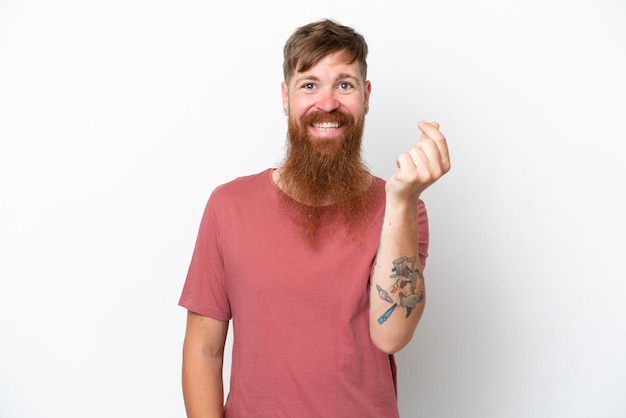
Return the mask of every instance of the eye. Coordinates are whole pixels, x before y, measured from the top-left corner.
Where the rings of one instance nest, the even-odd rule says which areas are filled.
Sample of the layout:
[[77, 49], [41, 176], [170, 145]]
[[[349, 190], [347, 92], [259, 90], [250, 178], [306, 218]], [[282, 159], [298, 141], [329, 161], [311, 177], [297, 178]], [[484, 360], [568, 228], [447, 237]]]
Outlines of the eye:
[[339, 84], [339, 89], [344, 91], [349, 90], [353, 87], [351, 83], [347, 82], [344, 81]]
[[306, 90], [313, 90], [315, 88], [315, 84], [311, 82], [307, 82], [302, 85], [302, 89], [303, 88]]

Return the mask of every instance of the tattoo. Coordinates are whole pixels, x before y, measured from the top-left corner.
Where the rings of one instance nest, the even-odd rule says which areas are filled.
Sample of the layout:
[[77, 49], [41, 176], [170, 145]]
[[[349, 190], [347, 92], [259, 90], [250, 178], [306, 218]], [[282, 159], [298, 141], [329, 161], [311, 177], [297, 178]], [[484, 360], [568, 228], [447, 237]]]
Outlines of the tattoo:
[[388, 309], [383, 315], [378, 318], [378, 322], [379, 324], [383, 324], [391, 315], [397, 306], [398, 305], [394, 303], [391, 308]]
[[393, 299], [390, 297], [388, 293], [377, 284], [376, 287], [379, 293], [379, 297], [383, 300], [384, 300], [390, 303], [393, 303]]
[[395, 303], [387, 291], [382, 288], [377, 284], [376, 288], [381, 299], [393, 304], [378, 320], [379, 324], [383, 324], [391, 315], [397, 306], [406, 307], [406, 318], [408, 318], [415, 307], [424, 301], [424, 293], [420, 291], [416, 293], [417, 279], [424, 279], [422, 272], [415, 265], [416, 257], [401, 257], [393, 262], [394, 266], [392, 269], [393, 274], [389, 276], [395, 280], [390, 290], [391, 294], [397, 294], [399, 298], [399, 302]]

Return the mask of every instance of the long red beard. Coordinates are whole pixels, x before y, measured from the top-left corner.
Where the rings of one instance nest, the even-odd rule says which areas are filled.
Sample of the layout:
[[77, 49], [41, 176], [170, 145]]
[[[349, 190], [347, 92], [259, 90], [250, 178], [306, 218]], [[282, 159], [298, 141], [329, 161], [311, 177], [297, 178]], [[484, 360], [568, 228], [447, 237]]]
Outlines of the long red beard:
[[[299, 224], [310, 243], [315, 245], [324, 221], [339, 216], [353, 233], [363, 221], [367, 207], [369, 186], [371, 181], [371, 176], [361, 157], [361, 142], [364, 126], [364, 115], [355, 121], [353, 118], [338, 111], [328, 112], [317, 112], [306, 116], [299, 124], [290, 116], [288, 128], [288, 143], [286, 159], [280, 170], [279, 187], [285, 192], [287, 205], [294, 221]], [[346, 127], [344, 136], [332, 138], [311, 138], [306, 127], [315, 122], [338, 122]]]

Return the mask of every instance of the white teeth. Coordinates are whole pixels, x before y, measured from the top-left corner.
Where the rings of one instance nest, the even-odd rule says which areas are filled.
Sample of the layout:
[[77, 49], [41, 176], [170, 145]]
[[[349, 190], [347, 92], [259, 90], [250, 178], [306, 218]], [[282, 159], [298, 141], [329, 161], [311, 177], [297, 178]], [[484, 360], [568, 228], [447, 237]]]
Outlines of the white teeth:
[[339, 128], [340, 125], [337, 123], [323, 123], [319, 124], [313, 124], [314, 127], [319, 130], [330, 130]]

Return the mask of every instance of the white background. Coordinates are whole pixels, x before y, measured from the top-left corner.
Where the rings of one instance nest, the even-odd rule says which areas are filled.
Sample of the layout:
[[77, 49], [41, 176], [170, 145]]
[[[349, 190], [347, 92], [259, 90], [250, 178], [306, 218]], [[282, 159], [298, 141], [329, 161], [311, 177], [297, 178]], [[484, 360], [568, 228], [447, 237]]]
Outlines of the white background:
[[277, 1], [262, 2], [110, 0], [0, 0], [0, 418], [184, 417], [180, 381], [180, 357], [186, 312], [177, 305], [205, 201], [216, 184], [275, 165], [282, 157], [286, 126], [280, 99], [282, 45], [296, 27], [325, 16], [361, 31], [370, 45], [369, 74], [373, 87], [365, 137], [365, 158], [374, 172], [385, 178], [394, 171], [395, 155], [418, 139], [418, 120], [439, 120], [452, 148], [453, 171], [424, 194], [431, 220], [431, 254], [427, 266], [428, 305], [413, 342], [398, 354], [401, 414], [407, 418], [625, 417], [626, 409], [625, 203], [624, 124], [626, 117], [626, 5], [622, 0], [556, 1]]

